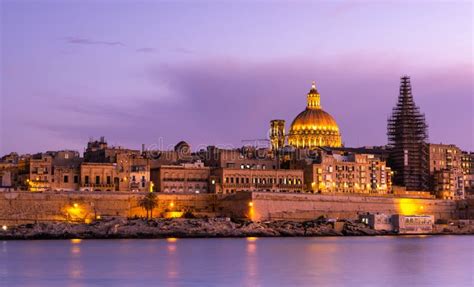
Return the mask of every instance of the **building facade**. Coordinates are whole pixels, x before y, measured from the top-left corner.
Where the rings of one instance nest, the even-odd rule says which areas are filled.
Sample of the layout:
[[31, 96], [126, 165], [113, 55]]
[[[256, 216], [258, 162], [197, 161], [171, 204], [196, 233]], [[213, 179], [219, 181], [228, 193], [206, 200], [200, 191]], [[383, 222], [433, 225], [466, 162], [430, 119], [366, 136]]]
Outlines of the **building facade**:
[[428, 157], [429, 179], [430, 188], [438, 198], [449, 199], [464, 198], [464, 190], [465, 176], [462, 165], [462, 151], [454, 145], [450, 144], [449, 145], [443, 144], [428, 144], [426, 145]]
[[30, 191], [39, 192], [50, 190], [52, 185], [53, 179], [53, 164], [52, 166], [53, 157], [48, 154], [36, 154], [29, 159], [29, 175], [26, 181], [28, 184], [28, 188]]
[[386, 166], [386, 162], [372, 155], [363, 154], [327, 153], [322, 152], [316, 163], [311, 163], [305, 167], [305, 184], [308, 191], [315, 193], [352, 193], [375, 194], [384, 194], [391, 193], [391, 177], [392, 173], [390, 168]]
[[88, 192], [95, 191], [119, 191], [119, 184], [120, 180], [127, 180], [125, 179], [119, 179], [117, 172], [117, 164], [113, 163], [92, 163], [89, 162], [81, 164], [80, 171], [81, 178], [80, 185], [80, 190]]
[[205, 166], [202, 162], [199, 161], [194, 163], [185, 163], [178, 165], [161, 165], [160, 167], [151, 169], [151, 180], [154, 185], [154, 191], [166, 193], [209, 193], [209, 184], [210, 168]]
[[244, 191], [280, 192], [304, 192], [304, 187], [303, 170], [295, 169], [273, 169], [251, 168], [247, 168], [247, 165], [239, 168], [220, 168], [214, 169], [211, 178], [211, 192], [218, 193], [229, 194]]
[[461, 167], [463, 171], [464, 179], [464, 184], [465, 194], [469, 196], [474, 196], [474, 153], [470, 152], [462, 151], [461, 160]]

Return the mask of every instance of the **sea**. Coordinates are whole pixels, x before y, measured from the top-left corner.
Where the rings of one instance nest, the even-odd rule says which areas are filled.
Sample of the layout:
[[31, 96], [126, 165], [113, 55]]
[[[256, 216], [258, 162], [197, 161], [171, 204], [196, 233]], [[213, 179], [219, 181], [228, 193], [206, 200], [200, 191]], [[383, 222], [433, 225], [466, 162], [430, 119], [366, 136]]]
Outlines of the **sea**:
[[93, 240], [69, 240], [0, 241], [0, 286], [10, 287], [19, 286], [75, 286], [285, 286], [474, 286], [474, 236], [382, 236], [376, 237], [249, 238], [187, 239], [168, 238], [164, 239]]

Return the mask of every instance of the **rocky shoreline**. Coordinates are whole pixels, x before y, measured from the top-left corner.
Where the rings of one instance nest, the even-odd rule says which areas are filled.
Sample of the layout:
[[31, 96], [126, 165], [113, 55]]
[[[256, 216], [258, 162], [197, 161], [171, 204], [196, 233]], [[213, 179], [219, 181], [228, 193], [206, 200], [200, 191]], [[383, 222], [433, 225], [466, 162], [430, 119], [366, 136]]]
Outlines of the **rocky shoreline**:
[[[301, 237], [324, 236], [365, 236], [388, 235], [399, 235], [395, 232], [374, 230], [361, 223], [347, 221], [337, 222], [339, 227], [335, 228], [335, 223], [322, 220], [315, 220], [302, 222], [286, 221], [271, 221], [263, 222], [235, 221], [228, 218], [188, 219], [154, 219], [150, 220], [140, 219], [132, 219], [113, 218], [94, 222], [88, 224], [60, 222], [27, 224], [10, 227], [5, 230], [0, 230], [0, 240], [60, 239], [114, 239], [137, 238], [167, 238], [171, 237], [182, 238], [207, 238], [230, 237]], [[435, 234], [474, 234], [472, 228], [468, 230], [457, 230], [445, 229]]]

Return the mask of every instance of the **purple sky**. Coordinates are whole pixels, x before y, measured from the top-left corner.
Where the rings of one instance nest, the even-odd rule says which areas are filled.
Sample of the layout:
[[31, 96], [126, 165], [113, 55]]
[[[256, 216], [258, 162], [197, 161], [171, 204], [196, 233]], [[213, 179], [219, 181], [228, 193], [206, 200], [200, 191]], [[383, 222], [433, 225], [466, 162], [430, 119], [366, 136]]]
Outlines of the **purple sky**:
[[393, 1], [385, 3], [367, 2], [320, 2], [276, 3], [269, 1], [256, 3], [239, 1], [235, 3], [180, 1], [176, 3], [146, 1], [7, 1], [0, 1], [1, 51], [0, 154], [12, 151], [31, 152], [70, 148], [82, 151], [89, 137], [105, 136], [111, 144], [139, 148], [141, 143], [172, 145], [184, 139], [194, 146], [212, 144], [231, 144], [240, 147], [242, 139], [265, 138], [270, 120], [276, 118], [286, 119], [288, 129], [292, 119], [306, 106], [306, 95], [313, 79], [317, 82], [323, 108], [334, 116], [339, 125], [345, 146], [381, 145], [386, 143], [386, 121], [396, 101], [400, 75], [411, 75], [415, 101], [426, 115], [431, 142], [453, 143], [465, 149], [473, 150], [473, 2]]

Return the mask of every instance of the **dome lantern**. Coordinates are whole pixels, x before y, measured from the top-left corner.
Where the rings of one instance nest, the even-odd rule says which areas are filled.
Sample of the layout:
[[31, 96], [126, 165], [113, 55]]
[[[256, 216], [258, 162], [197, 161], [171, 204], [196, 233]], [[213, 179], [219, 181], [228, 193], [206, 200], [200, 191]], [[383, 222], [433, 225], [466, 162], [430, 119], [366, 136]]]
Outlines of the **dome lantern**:
[[310, 109], [319, 109], [321, 108], [320, 101], [320, 95], [317, 90], [316, 87], [314, 80], [312, 83], [312, 86], [310, 90], [307, 95], [307, 108]]
[[307, 106], [305, 110], [299, 114], [297, 116], [292, 122], [288, 136], [288, 143], [297, 148], [313, 148], [321, 146], [336, 147], [342, 146], [341, 136], [339, 132], [339, 128], [333, 117], [322, 109], [320, 103], [320, 95], [316, 88], [315, 82], [313, 82], [310, 90], [307, 96]]

